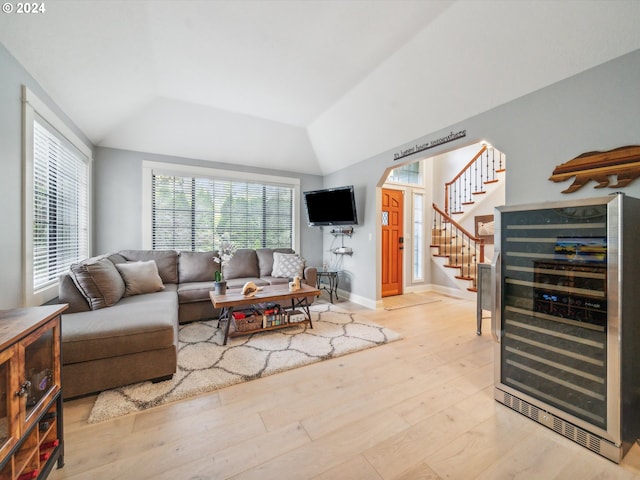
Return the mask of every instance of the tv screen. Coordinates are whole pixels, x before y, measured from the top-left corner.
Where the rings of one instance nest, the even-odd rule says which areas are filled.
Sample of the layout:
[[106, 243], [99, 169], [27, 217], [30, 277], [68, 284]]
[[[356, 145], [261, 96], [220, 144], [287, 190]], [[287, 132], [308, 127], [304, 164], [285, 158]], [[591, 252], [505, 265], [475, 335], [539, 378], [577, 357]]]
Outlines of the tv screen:
[[357, 225], [357, 214], [353, 186], [345, 186], [341, 187], [314, 191], [304, 192], [305, 202], [310, 226], [337, 225]]

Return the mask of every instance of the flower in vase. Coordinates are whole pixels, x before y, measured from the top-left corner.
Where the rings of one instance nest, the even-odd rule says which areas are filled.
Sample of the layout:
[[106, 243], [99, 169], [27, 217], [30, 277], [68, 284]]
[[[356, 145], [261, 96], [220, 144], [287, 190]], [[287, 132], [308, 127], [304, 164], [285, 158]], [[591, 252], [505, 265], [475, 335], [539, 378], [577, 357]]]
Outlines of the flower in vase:
[[[237, 249], [237, 247], [231, 242], [228, 234], [224, 234], [226, 235], [221, 236], [218, 249], [218, 255], [212, 259], [217, 263], [221, 263], [221, 267], [227, 264], [231, 260]], [[222, 267], [221, 270], [215, 272], [215, 281], [223, 281]]]

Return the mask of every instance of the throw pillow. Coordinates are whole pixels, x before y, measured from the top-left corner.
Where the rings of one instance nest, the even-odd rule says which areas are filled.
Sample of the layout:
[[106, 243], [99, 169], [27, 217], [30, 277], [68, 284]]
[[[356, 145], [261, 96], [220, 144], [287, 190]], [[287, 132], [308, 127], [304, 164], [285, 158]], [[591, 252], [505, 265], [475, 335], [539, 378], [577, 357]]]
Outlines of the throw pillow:
[[161, 278], [158, 272], [157, 263], [153, 260], [147, 261], [129, 262], [117, 264], [116, 267], [124, 280], [125, 286], [125, 291], [124, 296], [130, 296], [147, 293], [151, 293], [163, 290], [164, 286]]
[[286, 254], [277, 252], [273, 252], [273, 259], [274, 257], [272, 277], [276, 277], [291, 278], [297, 276], [303, 278], [305, 263], [305, 259], [296, 254]]
[[81, 263], [71, 265], [70, 269], [71, 271], [70, 275], [73, 281], [80, 292], [87, 301], [91, 309], [94, 310], [111, 306], [117, 303], [123, 296], [125, 292], [125, 284], [114, 264], [107, 257], [97, 257]]

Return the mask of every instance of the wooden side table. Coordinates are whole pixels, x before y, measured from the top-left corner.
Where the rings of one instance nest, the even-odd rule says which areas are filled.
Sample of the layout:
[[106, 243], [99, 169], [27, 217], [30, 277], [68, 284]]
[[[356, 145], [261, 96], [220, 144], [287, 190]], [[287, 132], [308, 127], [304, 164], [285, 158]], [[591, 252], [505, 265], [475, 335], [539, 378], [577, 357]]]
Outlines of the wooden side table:
[[[330, 302], [333, 303], [333, 295], [338, 300], [337, 292], [338, 284], [339, 280], [338, 271], [334, 270], [324, 270], [318, 269], [317, 274], [317, 288], [328, 292], [330, 297]], [[325, 282], [321, 281], [324, 279], [326, 280]]]

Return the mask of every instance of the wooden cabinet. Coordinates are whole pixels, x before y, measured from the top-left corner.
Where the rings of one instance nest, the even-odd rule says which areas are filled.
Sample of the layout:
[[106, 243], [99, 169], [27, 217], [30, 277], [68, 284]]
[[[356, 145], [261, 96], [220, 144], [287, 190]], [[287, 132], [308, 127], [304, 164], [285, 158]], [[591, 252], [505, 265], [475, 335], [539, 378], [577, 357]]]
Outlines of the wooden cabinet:
[[0, 311], [0, 480], [25, 480], [29, 478], [45, 479], [56, 463], [60, 469], [63, 465], [63, 436], [60, 364], [60, 315], [66, 308], [65, 304], [30, 308]]

